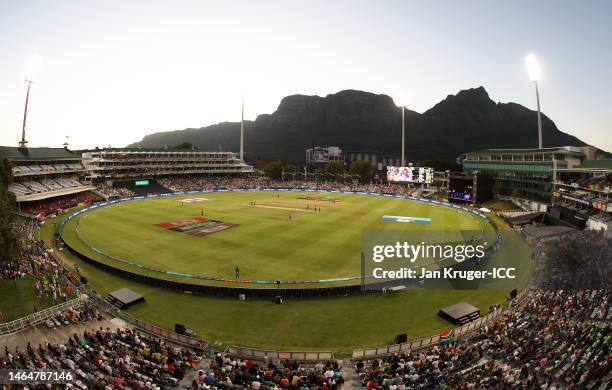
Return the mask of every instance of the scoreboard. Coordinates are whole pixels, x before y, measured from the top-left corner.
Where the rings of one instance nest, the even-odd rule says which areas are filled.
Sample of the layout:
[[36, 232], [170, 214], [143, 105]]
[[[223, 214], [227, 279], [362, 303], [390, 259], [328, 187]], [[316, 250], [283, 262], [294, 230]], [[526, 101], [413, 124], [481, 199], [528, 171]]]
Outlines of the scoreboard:
[[387, 182], [397, 182], [418, 183], [429, 184], [433, 183], [433, 175], [434, 171], [433, 168], [423, 167], [405, 167], [387, 166]]
[[144, 179], [140, 180], [135, 180], [134, 183], [135, 186], [148, 186], [150, 183], [151, 182], [147, 179]]

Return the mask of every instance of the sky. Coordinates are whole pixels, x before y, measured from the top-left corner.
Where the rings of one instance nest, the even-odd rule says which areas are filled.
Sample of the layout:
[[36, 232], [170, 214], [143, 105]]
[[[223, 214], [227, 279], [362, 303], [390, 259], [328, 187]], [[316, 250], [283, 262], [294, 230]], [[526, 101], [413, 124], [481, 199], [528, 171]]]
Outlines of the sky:
[[39, 67], [28, 76], [32, 81], [26, 138], [31, 146], [60, 146], [68, 138], [71, 149], [107, 146], [122, 147], [151, 133], [240, 120], [241, 98], [245, 100], [245, 119], [254, 119], [260, 114], [273, 112], [283, 97], [295, 93], [324, 96], [349, 88], [386, 94], [411, 109], [422, 113], [447, 96], [469, 88], [484, 86], [494, 101], [515, 102], [535, 110], [535, 92], [524, 65], [524, 57], [532, 52], [543, 66], [540, 87], [542, 112], [551, 118], [561, 130], [608, 151], [612, 151], [612, 127], [609, 114], [612, 107], [612, 1], [442, 1], [344, 0], [270, 1], [263, 0], [175, 1], [60, 1], [0, 0], [0, 145], [17, 145], [20, 138], [26, 89], [24, 81], [31, 58], [41, 58]]

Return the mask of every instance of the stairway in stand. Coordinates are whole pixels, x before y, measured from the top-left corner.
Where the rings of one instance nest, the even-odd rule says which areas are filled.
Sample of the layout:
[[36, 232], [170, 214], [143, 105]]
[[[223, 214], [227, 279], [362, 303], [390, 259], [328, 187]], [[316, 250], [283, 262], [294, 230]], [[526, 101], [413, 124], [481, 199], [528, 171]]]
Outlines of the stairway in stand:
[[350, 359], [348, 359], [341, 362], [342, 370], [342, 374], [345, 382], [341, 388], [343, 390], [357, 390], [362, 389], [361, 381], [360, 380]]

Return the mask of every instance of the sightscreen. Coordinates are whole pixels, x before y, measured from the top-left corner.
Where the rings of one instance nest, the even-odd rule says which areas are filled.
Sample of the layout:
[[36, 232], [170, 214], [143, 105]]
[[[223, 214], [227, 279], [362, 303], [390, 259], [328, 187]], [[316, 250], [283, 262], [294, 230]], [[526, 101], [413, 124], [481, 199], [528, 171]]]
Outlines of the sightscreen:
[[433, 181], [433, 168], [421, 167], [403, 167], [387, 166], [387, 182], [397, 182], [420, 183], [431, 184]]

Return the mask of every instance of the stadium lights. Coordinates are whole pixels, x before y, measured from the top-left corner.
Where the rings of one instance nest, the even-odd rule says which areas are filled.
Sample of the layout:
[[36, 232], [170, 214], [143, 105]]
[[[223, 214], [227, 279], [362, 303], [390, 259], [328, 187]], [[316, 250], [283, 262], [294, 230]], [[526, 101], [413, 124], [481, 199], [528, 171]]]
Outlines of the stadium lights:
[[526, 66], [528, 71], [529, 77], [531, 82], [536, 82], [541, 80], [541, 68], [534, 55], [533, 54], [529, 54], [524, 58]]
[[30, 80], [31, 81], [33, 77], [40, 67], [42, 63], [42, 59], [43, 58], [38, 55], [33, 55], [30, 59], [27, 65], [26, 72], [26, 80]]
[[538, 83], [541, 79], [541, 68], [534, 55], [529, 53], [524, 59], [527, 69], [530, 81], [534, 83], [536, 94], [537, 108], [538, 130], [538, 145], [539, 149], [543, 149], [543, 142], [542, 129], [541, 116]]

